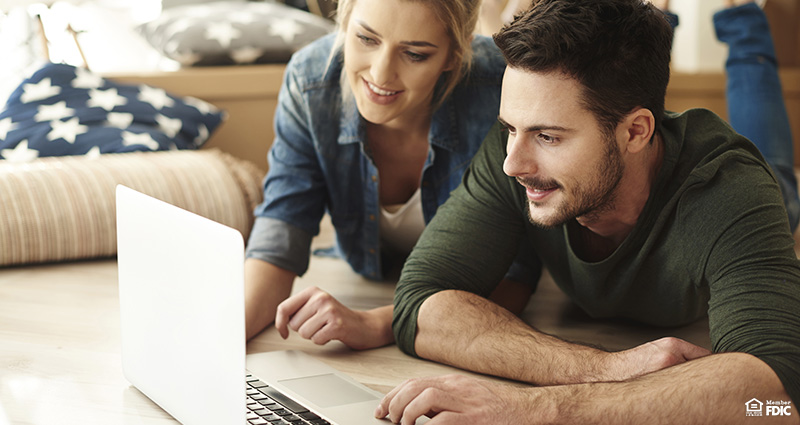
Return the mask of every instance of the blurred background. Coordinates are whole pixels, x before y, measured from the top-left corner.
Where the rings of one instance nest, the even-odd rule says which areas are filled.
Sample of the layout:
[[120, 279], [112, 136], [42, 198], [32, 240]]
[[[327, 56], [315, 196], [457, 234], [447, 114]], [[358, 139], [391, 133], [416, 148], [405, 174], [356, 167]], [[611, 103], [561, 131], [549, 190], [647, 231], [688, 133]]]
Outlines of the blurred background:
[[[94, 72], [135, 74], [139, 72], [170, 71], [192, 64], [178, 55], [164, 55], [164, 45], [154, 46], [152, 37], [146, 39], [142, 29], [174, 9], [186, 14], [190, 7], [201, 4], [240, 3], [253, 3], [241, 0], [0, 0], [0, 57], [3, 65], [0, 69], [0, 102], [4, 101], [18, 84], [46, 61], [89, 67]], [[711, 18], [714, 12], [723, 8], [723, 0], [671, 0], [668, 7], [680, 17], [673, 50], [673, 70], [679, 73], [694, 74], [713, 74], [722, 73], [726, 49], [714, 36]], [[771, 26], [781, 69], [800, 70], [800, 0], [768, 0], [764, 7]], [[488, 34], [494, 32], [520, 8], [525, 7], [530, 0], [484, 0], [484, 10], [478, 32]], [[326, 18], [331, 18], [335, 7], [335, 0], [262, 0], [254, 3], [279, 3]], [[184, 24], [183, 20], [170, 25], [172, 29]]]

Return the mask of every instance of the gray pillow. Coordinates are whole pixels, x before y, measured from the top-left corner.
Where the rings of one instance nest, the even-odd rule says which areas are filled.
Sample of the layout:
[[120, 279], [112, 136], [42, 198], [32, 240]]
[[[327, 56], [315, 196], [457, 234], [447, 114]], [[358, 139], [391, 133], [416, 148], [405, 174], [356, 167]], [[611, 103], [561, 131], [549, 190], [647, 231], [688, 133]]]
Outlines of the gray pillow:
[[240, 2], [218, 1], [216, 2], [178, 6], [164, 10], [157, 20], [141, 25], [138, 29], [148, 42], [166, 56], [186, 66], [199, 65], [220, 65], [287, 62], [293, 53], [310, 42], [333, 31], [335, 26], [331, 21], [307, 12], [278, 3], [264, 2]]
[[[179, 6], [194, 4], [208, 3], [217, 1], [221, 0], [161, 0], [161, 4], [162, 10]], [[247, 0], [225, 0], [231, 2], [243, 2]]]

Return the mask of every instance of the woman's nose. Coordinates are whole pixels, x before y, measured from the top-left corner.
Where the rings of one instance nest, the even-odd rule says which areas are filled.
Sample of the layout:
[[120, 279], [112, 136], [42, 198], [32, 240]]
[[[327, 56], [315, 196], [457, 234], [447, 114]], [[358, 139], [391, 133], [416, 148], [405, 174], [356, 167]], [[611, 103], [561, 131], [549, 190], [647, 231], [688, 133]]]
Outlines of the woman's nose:
[[379, 51], [374, 57], [373, 63], [371, 64], [370, 73], [374, 84], [381, 86], [387, 85], [393, 81], [396, 74], [396, 71], [394, 61], [394, 57], [389, 49], [385, 48]]

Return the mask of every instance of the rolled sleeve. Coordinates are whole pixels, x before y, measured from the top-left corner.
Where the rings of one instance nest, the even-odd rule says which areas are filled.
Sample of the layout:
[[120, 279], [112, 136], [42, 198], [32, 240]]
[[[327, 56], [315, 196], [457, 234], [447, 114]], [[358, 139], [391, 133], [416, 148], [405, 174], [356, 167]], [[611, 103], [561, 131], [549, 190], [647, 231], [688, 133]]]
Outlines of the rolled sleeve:
[[253, 258], [265, 261], [301, 276], [307, 271], [310, 257], [310, 245], [313, 236], [302, 229], [280, 220], [266, 217], [257, 217], [250, 235], [246, 251], [246, 258]]

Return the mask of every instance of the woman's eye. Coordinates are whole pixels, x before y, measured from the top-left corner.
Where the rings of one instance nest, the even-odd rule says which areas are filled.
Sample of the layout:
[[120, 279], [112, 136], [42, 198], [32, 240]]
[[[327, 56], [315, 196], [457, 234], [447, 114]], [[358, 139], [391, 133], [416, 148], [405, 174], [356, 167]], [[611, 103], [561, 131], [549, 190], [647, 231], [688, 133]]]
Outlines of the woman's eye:
[[362, 44], [370, 46], [376, 44], [376, 40], [372, 38], [362, 34], [356, 34], [357, 37]]
[[406, 51], [406, 54], [412, 62], [421, 62], [427, 59], [428, 55], [418, 53], [411, 51]]

